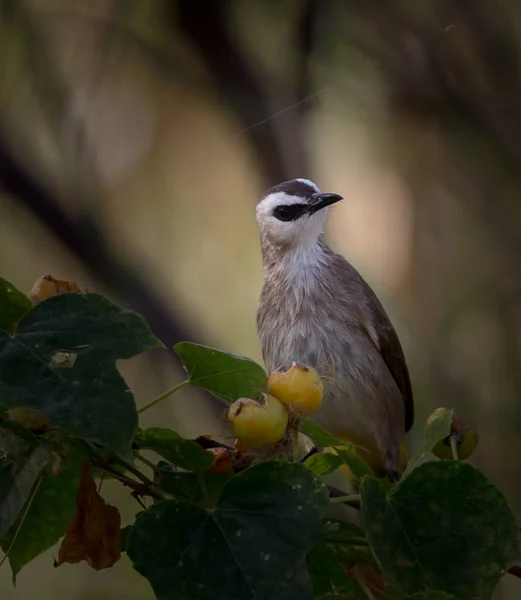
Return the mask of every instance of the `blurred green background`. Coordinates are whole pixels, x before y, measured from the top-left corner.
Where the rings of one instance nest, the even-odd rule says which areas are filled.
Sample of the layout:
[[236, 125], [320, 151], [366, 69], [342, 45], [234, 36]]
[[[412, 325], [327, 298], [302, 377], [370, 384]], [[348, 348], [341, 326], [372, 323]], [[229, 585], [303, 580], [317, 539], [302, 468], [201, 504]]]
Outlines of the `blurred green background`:
[[[92, 0], [0, 0], [0, 274], [26, 293], [43, 273], [75, 281], [143, 314], [163, 342], [193, 340], [261, 360], [255, 325], [255, 307], [263, 280], [254, 208], [265, 189], [288, 178], [307, 177], [324, 189], [342, 194], [346, 199], [332, 210], [327, 231], [329, 242], [361, 271], [380, 297], [398, 330], [410, 367], [418, 412], [410, 444], [416, 444], [426, 417], [437, 406], [452, 407], [480, 433], [480, 446], [472, 460], [503, 490], [517, 513], [521, 515], [521, 347], [520, 262], [521, 240], [521, 157], [520, 4], [512, 0]], [[14, 589], [7, 562], [0, 571], [0, 597], [7, 600], [40, 598], [153, 598], [148, 583], [132, 570], [125, 556], [114, 569], [96, 573], [84, 565], [51, 566], [56, 547], [22, 570]], [[143, 415], [144, 426], [165, 424], [188, 436], [207, 433], [226, 437], [221, 405], [197, 392], [185, 391]], [[120, 366], [141, 405], [183, 377], [177, 361], [166, 352], [154, 352]], [[140, 509], [122, 489], [106, 482], [103, 489], [107, 500], [122, 503], [125, 523]], [[496, 591], [496, 600], [519, 599], [521, 583], [508, 575]]]

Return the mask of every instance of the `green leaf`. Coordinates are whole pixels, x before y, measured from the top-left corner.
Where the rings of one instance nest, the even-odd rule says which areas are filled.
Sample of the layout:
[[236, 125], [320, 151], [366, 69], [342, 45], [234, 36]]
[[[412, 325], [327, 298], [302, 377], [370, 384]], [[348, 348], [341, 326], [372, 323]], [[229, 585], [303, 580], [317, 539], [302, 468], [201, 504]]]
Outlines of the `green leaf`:
[[440, 591], [431, 591], [429, 592], [421, 592], [408, 596], [403, 600], [460, 600], [456, 596]]
[[168, 463], [159, 462], [154, 477], [154, 484], [159, 487], [168, 494], [182, 501], [199, 505], [204, 505], [206, 497], [201, 485], [199, 476], [191, 472], [178, 472]]
[[349, 546], [337, 546], [332, 544], [320, 543], [307, 555], [306, 560], [312, 583], [314, 593], [318, 598], [325, 594], [341, 593], [351, 600], [367, 600], [367, 596], [356, 581], [349, 577], [347, 570], [353, 563]]
[[431, 589], [452, 593], [463, 600], [478, 598], [489, 598], [499, 579], [519, 556], [516, 519], [501, 492], [486, 479], [483, 474], [469, 464], [456, 461], [427, 462], [417, 468], [403, 481], [388, 492], [382, 481], [367, 477], [361, 482], [361, 522], [373, 550], [387, 579], [410, 593]]
[[318, 598], [329, 597], [339, 598], [335, 594], [340, 594], [340, 598], [345, 598], [348, 600], [368, 600], [367, 596], [359, 584], [350, 577], [347, 572], [350, 563], [349, 558], [349, 553], [347, 547], [337, 547], [330, 545], [318, 545], [316, 549], [312, 550], [307, 557], [307, 563], [310, 575], [312, 580], [314, 592]]
[[365, 537], [363, 530], [353, 524], [330, 519], [326, 521], [328, 533], [326, 539], [318, 543], [308, 554], [306, 559], [313, 586], [314, 593], [318, 596], [331, 593], [344, 594], [352, 600], [367, 600], [365, 593], [356, 582], [347, 574], [347, 569], [355, 565], [368, 564], [377, 568], [372, 552]]
[[28, 297], [18, 290], [11, 283], [0, 277], [0, 330], [11, 332], [15, 329], [16, 325], [26, 313], [32, 309], [32, 304]]
[[300, 432], [308, 437], [316, 444], [320, 446], [330, 447], [345, 446], [346, 443], [332, 435], [314, 421], [308, 420], [303, 420], [300, 425]]
[[334, 471], [344, 464], [343, 459], [338, 455], [331, 453], [317, 453], [310, 456], [304, 463], [307, 468], [318, 476], [324, 476]]
[[[365, 475], [374, 475], [370, 466], [360, 457], [355, 452], [356, 445], [341, 440], [332, 435], [315, 422], [310, 420], [304, 420], [300, 425], [300, 432], [310, 438], [315, 444], [325, 447], [331, 447], [335, 448], [335, 453], [342, 459], [342, 463], [346, 465], [358, 481]], [[331, 465], [337, 462], [336, 459], [332, 459]]]
[[262, 367], [249, 358], [238, 356], [209, 347], [186, 342], [175, 344], [174, 349], [182, 361], [187, 372], [191, 385], [207, 390], [226, 402], [231, 403], [240, 398], [257, 398], [264, 391], [267, 375]]
[[159, 501], [138, 518], [131, 533], [127, 552], [137, 570], [149, 580], [157, 596], [167, 600], [186, 598], [193, 600], [205, 600], [210, 597], [214, 600], [287, 600], [312, 600], [312, 595], [304, 557], [309, 548], [324, 535], [324, 526], [319, 519], [328, 504], [328, 493], [321, 480], [307, 470], [303, 465], [271, 461], [251, 467], [231, 478], [223, 489], [216, 506], [207, 509], [174, 500]]
[[[0, 403], [6, 407], [28, 407], [39, 411], [58, 427], [78, 437], [98, 443], [127, 459], [131, 457], [131, 445], [137, 426], [137, 414], [133, 396], [116, 368], [116, 360], [129, 358], [161, 344], [152, 334], [142, 317], [130, 311], [121, 309], [101, 296], [94, 294], [71, 294], [55, 296], [39, 304], [21, 320], [13, 337], [0, 331]], [[59, 352], [69, 352], [76, 358], [71, 367], [59, 366], [52, 358]]]
[[202, 448], [197, 442], [190, 440], [186, 440], [178, 434], [170, 429], [154, 427], [144, 430], [139, 430], [134, 440], [134, 444], [139, 448], [152, 450], [170, 462], [184, 469], [200, 473], [211, 467], [214, 462], [215, 458], [214, 454]]
[[365, 537], [365, 532], [358, 526], [352, 523], [330, 518], [325, 520], [325, 524], [327, 528], [327, 536], [324, 541], [331, 543], [338, 543], [354, 545], [364, 545], [369, 546], [367, 539]]
[[360, 457], [355, 452], [355, 445], [351, 443], [342, 448], [336, 448], [335, 451], [342, 459], [356, 479], [361, 480], [365, 475], [374, 476], [374, 473], [369, 465]]
[[35, 442], [20, 437], [14, 432], [3, 427], [0, 430], [0, 541], [3, 538], [17, 517], [27, 499], [38, 476], [45, 464], [50, 454], [50, 448], [38, 442], [35, 436]]
[[224, 486], [230, 478], [234, 476], [233, 472], [225, 473], [204, 473], [202, 476], [191, 472], [178, 472], [168, 463], [159, 462], [155, 474], [154, 483], [167, 493], [183, 501], [197, 504], [203, 506], [214, 506], [217, 502]]
[[[43, 470], [41, 474], [41, 483], [36, 483], [37, 489], [23, 521], [20, 531], [16, 535], [21, 518], [17, 519], [10, 529], [7, 535], [1, 541], [0, 545], [5, 553], [9, 549], [9, 559], [14, 579], [25, 565], [56, 543], [66, 532], [76, 512], [76, 495], [82, 473], [82, 465], [85, 460], [84, 454], [77, 448], [71, 447], [61, 462], [56, 465], [54, 469]], [[15, 534], [16, 538], [11, 547]], [[32, 500], [30, 495], [28, 504]]]
[[453, 410], [446, 409], [445, 411], [439, 411], [436, 416], [429, 425], [426, 430], [420, 447], [416, 454], [409, 460], [403, 475], [402, 480], [410, 474], [422, 461], [426, 454], [430, 452], [438, 442], [450, 435], [451, 431], [451, 425], [453, 414]]
[[324, 595], [316, 596], [316, 600], [367, 600], [367, 595], [360, 590], [359, 586], [357, 586], [357, 589], [353, 590], [353, 592], [342, 594], [329, 593]]

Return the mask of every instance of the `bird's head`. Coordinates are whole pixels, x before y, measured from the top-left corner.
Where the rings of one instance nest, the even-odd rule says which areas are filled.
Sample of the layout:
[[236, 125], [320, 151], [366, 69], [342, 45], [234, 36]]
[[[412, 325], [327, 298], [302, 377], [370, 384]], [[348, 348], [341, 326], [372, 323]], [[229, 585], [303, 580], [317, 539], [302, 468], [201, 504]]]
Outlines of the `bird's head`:
[[280, 184], [270, 189], [257, 205], [256, 216], [263, 241], [275, 246], [285, 249], [291, 249], [311, 247], [316, 243], [322, 233], [327, 216], [328, 206], [343, 199], [340, 195], [332, 193], [324, 193], [312, 182], [306, 179], [294, 179]]

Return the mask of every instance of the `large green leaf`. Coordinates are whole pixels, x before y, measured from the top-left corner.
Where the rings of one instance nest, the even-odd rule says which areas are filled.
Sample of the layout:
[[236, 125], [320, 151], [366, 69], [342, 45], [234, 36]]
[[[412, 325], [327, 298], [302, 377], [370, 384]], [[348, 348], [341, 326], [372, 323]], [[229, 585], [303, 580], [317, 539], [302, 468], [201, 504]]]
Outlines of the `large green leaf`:
[[167, 493], [182, 501], [196, 504], [205, 507], [213, 507], [217, 502], [223, 488], [230, 478], [234, 476], [233, 472], [221, 473], [215, 473], [207, 472], [203, 474], [198, 474], [191, 472], [179, 472], [171, 464], [160, 461], [155, 471], [154, 483]]
[[320, 542], [308, 553], [306, 560], [311, 578], [314, 592], [318, 596], [335, 593], [343, 595], [350, 600], [367, 600], [367, 596], [358, 583], [348, 575], [348, 568], [354, 565], [367, 564], [374, 565], [374, 558], [362, 531], [350, 523], [328, 521], [328, 537]]
[[323, 428], [316, 422], [309, 420], [303, 420], [300, 425], [300, 431], [309, 438], [316, 444], [322, 446], [336, 447], [346, 445], [346, 443], [332, 435]]
[[238, 356], [209, 347], [186, 342], [176, 344], [174, 349], [182, 361], [187, 372], [190, 383], [195, 386], [209, 391], [221, 399], [229, 403], [242, 397], [251, 398], [257, 398], [264, 391], [267, 375], [262, 367], [249, 358]]
[[[21, 320], [14, 335], [0, 332], [0, 404], [8, 408], [22, 406], [38, 410], [60, 428], [82, 438], [96, 442], [127, 458], [131, 457], [131, 445], [137, 426], [137, 414], [133, 396], [114, 364], [119, 359], [127, 359], [161, 344], [153, 335], [142, 317], [130, 311], [121, 309], [103, 297], [95, 294], [63, 294], [51, 298], [39, 304]], [[62, 366], [53, 359], [58, 352], [68, 352], [75, 356], [72, 366]]]
[[419, 449], [408, 462], [406, 469], [402, 477], [402, 481], [406, 477], [421, 463], [423, 459], [434, 447], [439, 441], [450, 435], [453, 410], [446, 409], [439, 411], [430, 423], [425, 432]]
[[216, 506], [207, 508], [173, 500], [158, 502], [137, 519], [130, 535], [127, 551], [136, 569], [149, 580], [157, 596], [167, 600], [185, 599], [198, 600], [294, 600], [311, 600], [313, 596], [304, 560], [305, 553], [324, 535], [324, 527], [320, 518], [328, 503], [328, 493], [321, 480], [307, 470], [303, 465], [271, 461], [254, 466], [231, 478], [223, 489]]
[[410, 593], [432, 589], [452, 593], [463, 600], [488, 599], [499, 579], [519, 556], [516, 519], [501, 492], [487, 480], [483, 474], [469, 464], [455, 461], [426, 462], [417, 468], [399, 485], [388, 491], [384, 482], [368, 477], [364, 478], [360, 487], [361, 501], [361, 520], [368, 539], [387, 579]]
[[367, 475], [373, 476], [374, 474], [371, 468], [361, 457], [356, 454], [355, 450], [356, 446], [351, 443], [342, 448], [338, 448], [335, 450], [342, 459], [351, 472], [357, 480], [361, 480], [361, 478]]
[[416, 593], [412, 595], [405, 597], [404, 600], [460, 600], [456, 596], [440, 591], [430, 591], [428, 592], [424, 592]]
[[[348, 593], [346, 594], [341, 594], [329, 593], [324, 595], [316, 596], [315, 600], [357, 600], [357, 596], [354, 596]], [[367, 600], [367, 595], [366, 597], [362, 600]], [[356, 592], [358, 595], [358, 590]]]
[[19, 436], [9, 429], [1, 426], [0, 431], [0, 541], [7, 532], [15, 520], [27, 499], [37, 477], [44, 466], [50, 454], [50, 447], [40, 444], [34, 435], [34, 442]]
[[[328, 447], [334, 447], [336, 452], [337, 458], [329, 458], [330, 453], [319, 454], [325, 458], [317, 458], [313, 459], [313, 454], [306, 462], [308, 468], [319, 474], [325, 474], [332, 471], [335, 465], [345, 464], [356, 478], [359, 479], [365, 475], [374, 475], [373, 471], [365, 461], [355, 453], [356, 446], [351, 443], [342, 441], [331, 434], [315, 422], [310, 420], [304, 420], [300, 425], [300, 431], [318, 445]], [[324, 472], [320, 473], [319, 468]], [[330, 471], [326, 471], [329, 467]]]
[[327, 527], [327, 534], [324, 542], [329, 543], [335, 543], [348, 544], [356, 546], [369, 546], [368, 542], [365, 536], [365, 532], [357, 525], [353, 523], [344, 521], [337, 519], [329, 518], [324, 521]]
[[4, 279], [0, 277], [0, 330], [11, 332], [15, 329], [16, 325], [26, 313], [32, 309], [32, 304], [28, 297], [23, 294], [10, 283]]
[[[431, 591], [433, 592], [428, 592], [409, 595], [393, 596], [402, 600], [460, 600], [452, 595], [437, 591]], [[316, 600], [356, 600], [360, 597], [350, 593], [338, 594], [332, 593], [318, 596], [317, 595]], [[368, 600], [368, 596], [364, 593], [363, 600]], [[386, 600], [392, 597], [387, 595]]]
[[[25, 565], [56, 543], [65, 533], [76, 512], [76, 495], [82, 473], [82, 465], [86, 459], [83, 453], [76, 447], [62, 449], [62, 458], [56, 463], [52, 469], [44, 469], [41, 473], [41, 481], [37, 483], [34, 498], [29, 497], [29, 501], [18, 519], [14, 522], [6, 536], [1, 540], [0, 545], [5, 553], [9, 550], [8, 556], [14, 579]], [[29, 507], [19, 530], [21, 517], [28, 505]]]
[[152, 450], [170, 462], [184, 469], [196, 472], [201, 473], [214, 464], [214, 454], [204, 449], [194, 441], [185, 439], [175, 432], [166, 428], [159, 428], [155, 427], [138, 431], [134, 440], [134, 444], [139, 448]]
[[318, 476], [324, 476], [335, 471], [337, 469], [344, 464], [343, 459], [338, 455], [331, 453], [316, 453], [307, 458], [303, 465]]

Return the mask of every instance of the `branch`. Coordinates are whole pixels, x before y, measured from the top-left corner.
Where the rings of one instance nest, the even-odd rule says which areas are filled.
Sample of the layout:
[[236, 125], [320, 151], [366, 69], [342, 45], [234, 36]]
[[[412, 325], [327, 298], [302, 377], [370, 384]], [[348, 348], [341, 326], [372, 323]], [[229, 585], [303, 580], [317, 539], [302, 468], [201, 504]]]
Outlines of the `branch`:
[[[298, 118], [298, 110], [292, 117], [291, 128], [278, 126], [277, 120], [282, 114], [273, 107], [264, 86], [251, 68], [237, 44], [229, 26], [228, 4], [219, 0], [179, 0], [177, 20], [181, 29], [190, 41], [208, 68], [218, 92], [233, 109], [239, 118], [254, 149], [264, 178], [269, 184], [273, 185], [288, 178], [292, 170], [295, 177], [302, 176], [306, 172], [303, 144], [298, 143], [299, 135]], [[286, 111], [283, 118], [289, 116], [291, 111]], [[285, 149], [290, 148], [291, 157]]]
[[133, 309], [143, 315], [158, 338], [169, 348], [180, 341], [191, 341], [193, 337], [183, 324], [174, 318], [171, 311], [152, 293], [146, 283], [127, 266], [119, 262], [112, 251], [95, 221], [87, 214], [77, 219], [67, 212], [49, 190], [18, 161], [5, 140], [0, 137], [0, 186], [14, 201], [32, 214], [78, 259], [84, 264], [94, 277], [129, 301]]
[[[491, 22], [501, 14], [497, 10], [488, 15], [481, 14], [485, 7], [468, 0], [457, 1], [441, 0], [434, 6], [438, 11], [438, 20], [417, 17], [398, 3], [384, 0], [351, 0], [354, 7], [366, 21], [378, 29], [378, 43], [384, 40], [379, 49], [379, 60], [396, 108], [428, 114], [438, 120], [446, 114], [456, 113], [460, 121], [469, 119], [473, 126], [492, 141], [513, 173], [517, 176], [521, 165], [521, 148], [518, 142], [521, 132], [521, 87], [516, 59], [517, 47], [511, 42], [516, 37], [506, 23], [500, 36]], [[452, 42], [450, 35], [462, 37], [468, 49], [463, 54], [460, 43]]]
[[[298, 105], [298, 110], [301, 116], [304, 116], [315, 103], [316, 95], [313, 94], [313, 87], [309, 67], [309, 62], [314, 50], [316, 39], [316, 35], [315, 30], [319, 15], [319, 9], [323, 9], [323, 5], [317, 0], [305, 0], [298, 20], [297, 43], [297, 64], [295, 65], [296, 77], [296, 100], [303, 103]], [[313, 100], [302, 102], [308, 98], [313, 98]]]

